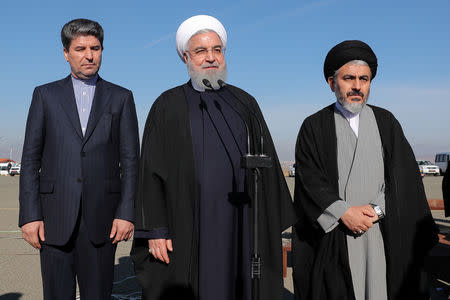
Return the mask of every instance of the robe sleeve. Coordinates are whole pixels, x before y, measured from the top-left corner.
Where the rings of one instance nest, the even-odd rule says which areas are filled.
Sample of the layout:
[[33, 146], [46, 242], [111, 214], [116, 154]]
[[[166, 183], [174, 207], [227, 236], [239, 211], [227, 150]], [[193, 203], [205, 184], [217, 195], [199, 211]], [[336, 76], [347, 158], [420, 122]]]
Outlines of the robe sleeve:
[[134, 236], [135, 238], [150, 239], [169, 239], [170, 237], [169, 233], [168, 232], [168, 228], [166, 227], [162, 227], [160, 228], [156, 228], [152, 230], [148, 231], [141, 230], [137, 231], [134, 232]]
[[380, 190], [377, 196], [374, 200], [370, 201], [370, 205], [371, 204], [379, 206], [383, 213], [386, 213], [385, 196], [385, 185], [383, 182], [383, 184], [380, 188]]
[[[337, 185], [329, 179], [335, 177], [337, 183], [337, 174], [327, 174], [327, 165], [330, 161], [335, 163], [336, 158], [327, 158], [331, 161], [321, 159], [330, 155], [324, 149], [333, 147], [333, 141], [321, 135], [321, 132], [326, 132], [334, 130], [331, 127], [320, 130], [316, 127], [323, 126], [318, 120], [308, 117], [302, 125], [298, 135], [295, 154], [296, 160], [296, 174], [294, 198], [294, 203], [298, 215], [304, 220], [301, 221], [319, 226], [325, 231], [330, 230], [346, 209], [344, 201], [339, 196]], [[334, 131], [329, 137], [335, 137]], [[326, 144], [320, 141], [326, 140]]]
[[[285, 179], [281, 167], [271, 135], [261, 110], [256, 100], [251, 95], [249, 99], [253, 110], [261, 123], [264, 141], [264, 152], [272, 158], [273, 167], [268, 169], [263, 169], [263, 178], [264, 192], [267, 198], [266, 202], [271, 202], [267, 210], [273, 212], [278, 211], [281, 227], [281, 231], [286, 229], [296, 223], [297, 217], [293, 205], [291, 196]], [[254, 128], [257, 133], [259, 130]]]
[[317, 221], [324, 231], [325, 232], [327, 233], [331, 231], [339, 225], [339, 220], [341, 217], [350, 206], [346, 201], [341, 200], [337, 200], [327, 208], [325, 210], [319, 217]]
[[160, 96], [152, 106], [147, 119], [144, 130], [141, 155], [139, 166], [139, 174], [137, 188], [137, 198], [135, 208], [136, 221], [135, 226], [136, 231], [150, 231], [162, 227], [169, 228], [168, 223], [165, 184], [167, 177], [167, 160], [165, 156], [165, 148], [167, 136], [164, 131], [165, 126], [164, 121], [164, 112], [161, 104], [164, 100], [164, 96]]

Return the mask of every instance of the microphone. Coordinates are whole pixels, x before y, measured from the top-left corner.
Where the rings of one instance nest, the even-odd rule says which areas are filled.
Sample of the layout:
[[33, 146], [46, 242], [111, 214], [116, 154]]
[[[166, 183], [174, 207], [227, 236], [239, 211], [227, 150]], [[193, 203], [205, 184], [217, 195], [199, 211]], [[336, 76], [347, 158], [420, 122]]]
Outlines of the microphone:
[[221, 79], [220, 79], [216, 82], [218, 83], [221, 88], [222, 86], [222, 88], [226, 86], [226, 83]]
[[[232, 106], [220, 93], [216, 93], [219, 97], [227, 103], [238, 115], [240, 119], [244, 122], [246, 130], [247, 136], [247, 155], [251, 154], [250, 145], [250, 133], [249, 128], [247, 123], [239, 111]], [[221, 106], [217, 101], [214, 101], [214, 103], [217, 109], [218, 109], [226, 123], [230, 131], [231, 132], [232, 132], [230, 127], [228, 123], [223, 114]], [[202, 81], [204, 85], [208, 87], [208, 88], [212, 88], [212, 86], [209, 80], [207, 79], [203, 79]], [[233, 137], [234, 139], [234, 134]]]
[[207, 79], [206, 78], [202, 80], [202, 83], [207, 87], [213, 90], [215, 89], [213, 88], [211, 82]]
[[[253, 117], [257, 120], [260, 130], [260, 144], [261, 148], [260, 155], [262, 156], [266, 156], [264, 153], [264, 144], [263, 129], [262, 124], [259, 118], [253, 110], [240, 99], [236, 96], [234, 94], [227, 86], [226, 88], [226, 83], [221, 79], [220, 78], [217, 82], [220, 87], [225, 89], [228, 90], [235, 100], [239, 101], [246, 109], [249, 113], [253, 115]], [[209, 81], [207, 82], [211, 85]]]

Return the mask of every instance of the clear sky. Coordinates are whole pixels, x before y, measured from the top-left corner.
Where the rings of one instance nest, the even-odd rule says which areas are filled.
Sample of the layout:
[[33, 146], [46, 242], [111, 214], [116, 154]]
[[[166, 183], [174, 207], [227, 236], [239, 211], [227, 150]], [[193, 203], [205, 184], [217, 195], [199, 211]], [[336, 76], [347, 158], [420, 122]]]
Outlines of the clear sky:
[[241, 87], [257, 98], [270, 129], [281, 160], [293, 160], [296, 136], [304, 118], [336, 100], [323, 78], [323, 61], [330, 48], [343, 40], [360, 39], [369, 44], [377, 55], [379, 64], [377, 75], [373, 82], [369, 102], [392, 111], [399, 120], [418, 158], [434, 158], [435, 152], [450, 151], [450, 57], [450, 0], [408, 1], [311, 1], [133, 1], [25, 1], [1, 1], [0, 10], [0, 59], [2, 63], [0, 74], [0, 157], [9, 157], [12, 148], [12, 159], [20, 160], [26, 119], [34, 87], [67, 76], [71, 70], [64, 59], [60, 37], [61, 26], [73, 18], [87, 18], [97, 20], [105, 30], [103, 61], [100, 74], [103, 78], [132, 90], [134, 94], [141, 133], [148, 112], [154, 100], [166, 89], [185, 83], [188, 79], [186, 68], [177, 55], [175, 48], [175, 33], [180, 23], [188, 17], [199, 14], [208, 14], [216, 17], [224, 24], [228, 34], [228, 47], [226, 53], [230, 83]]

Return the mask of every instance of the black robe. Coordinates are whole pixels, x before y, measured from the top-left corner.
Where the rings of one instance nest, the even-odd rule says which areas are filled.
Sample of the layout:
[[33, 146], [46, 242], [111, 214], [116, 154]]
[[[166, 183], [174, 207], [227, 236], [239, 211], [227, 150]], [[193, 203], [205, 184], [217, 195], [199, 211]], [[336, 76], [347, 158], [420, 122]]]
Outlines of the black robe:
[[[165, 92], [155, 101], [148, 116], [144, 132], [139, 173], [135, 223], [135, 230], [150, 230], [167, 226], [173, 243], [174, 251], [168, 255], [171, 262], [167, 265], [156, 260], [149, 254], [146, 240], [134, 239], [131, 255], [135, 266], [136, 277], [143, 288], [144, 299], [157, 299], [181, 297], [177, 291], [186, 299], [188, 293], [195, 299], [198, 295], [198, 286], [202, 284], [198, 279], [199, 256], [198, 213], [199, 192], [197, 182], [197, 174], [188, 103], [183, 85]], [[256, 113], [262, 122], [265, 152], [272, 157], [274, 164], [271, 169], [264, 169], [259, 193], [263, 195], [260, 204], [260, 251], [263, 263], [260, 287], [261, 299], [282, 299], [283, 292], [281, 232], [295, 222], [295, 215], [287, 186], [279, 164], [271, 137], [255, 99], [244, 91], [228, 84], [229, 91], [242, 101]], [[248, 124], [251, 138], [251, 149], [258, 149], [260, 132], [259, 125], [248, 111], [240, 102], [235, 101], [235, 105]], [[253, 181], [247, 178], [245, 190], [250, 198], [253, 190]]]
[[448, 165], [442, 181], [442, 189], [443, 197], [445, 212], [445, 216], [448, 217], [450, 216], [450, 171]]
[[[337, 147], [333, 104], [305, 119], [298, 136], [296, 147], [296, 178], [294, 204], [299, 220], [295, 227], [293, 238], [293, 274], [296, 299], [328, 300], [355, 299], [353, 289], [347, 249], [345, 225], [341, 224], [329, 233], [324, 233], [317, 220], [327, 207], [339, 199], [337, 159]], [[391, 113], [381, 108], [371, 106], [375, 116], [382, 141], [385, 171], [385, 188], [386, 216], [380, 223], [385, 247], [388, 297], [389, 300], [413, 299], [427, 299], [427, 288], [424, 283], [423, 262], [427, 253], [437, 241], [437, 229], [428, 206], [423, 186], [412, 149], [406, 139], [399, 123]]]

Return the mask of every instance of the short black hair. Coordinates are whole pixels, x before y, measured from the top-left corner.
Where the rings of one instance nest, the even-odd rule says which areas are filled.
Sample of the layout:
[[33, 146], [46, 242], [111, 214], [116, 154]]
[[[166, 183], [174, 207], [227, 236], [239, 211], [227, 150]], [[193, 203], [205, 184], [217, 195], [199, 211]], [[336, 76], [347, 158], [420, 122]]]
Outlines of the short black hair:
[[100, 42], [102, 48], [103, 50], [103, 42], [104, 34], [103, 29], [98, 22], [86, 19], [75, 19], [70, 21], [64, 25], [61, 31], [61, 39], [63, 46], [68, 51], [72, 40], [78, 36], [83, 35], [91, 35], [97, 38]]

